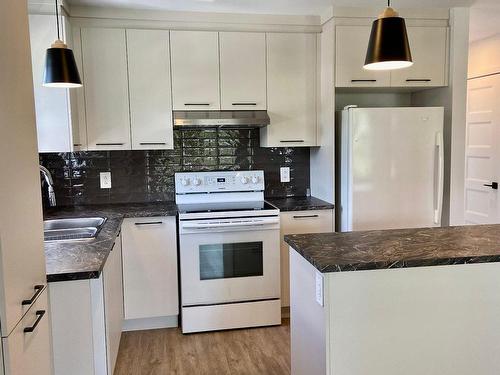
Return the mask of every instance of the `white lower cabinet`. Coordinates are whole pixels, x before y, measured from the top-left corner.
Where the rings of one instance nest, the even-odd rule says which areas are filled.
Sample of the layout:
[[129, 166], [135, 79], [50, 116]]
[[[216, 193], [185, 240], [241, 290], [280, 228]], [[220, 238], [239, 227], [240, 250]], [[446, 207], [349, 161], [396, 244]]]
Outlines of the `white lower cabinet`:
[[120, 341], [123, 319], [121, 253], [121, 236], [118, 236], [106, 262], [105, 266], [99, 278], [49, 283], [52, 335], [53, 341], [54, 375], [112, 375], [116, 361]]
[[[49, 312], [46, 288], [38, 297], [27, 312], [8, 337], [2, 338], [3, 359], [3, 364], [5, 367], [5, 375], [36, 375], [41, 374], [48, 375], [53, 373], [51, 349], [50, 344]], [[0, 363], [0, 374], [4, 374], [2, 371], [2, 363]], [[0, 360], [2, 355], [0, 350]]]
[[333, 210], [328, 209], [326, 210], [311, 210], [303, 211], [281, 212], [280, 216], [281, 220], [281, 299], [283, 307], [290, 306], [290, 285], [289, 262], [289, 245], [285, 243], [283, 239], [284, 235], [291, 234], [319, 233], [330, 232], [334, 231], [333, 220]]
[[103, 282], [105, 317], [106, 339], [107, 365], [108, 375], [113, 374], [119, 349], [124, 316], [123, 301], [122, 250], [121, 237], [119, 236], [116, 241], [113, 250], [110, 254], [104, 268], [102, 277]]
[[176, 216], [163, 217], [129, 218], [124, 220], [122, 225], [123, 247], [123, 263], [124, 301], [126, 328], [129, 322], [129, 329], [138, 329], [155, 328], [168, 325], [168, 317], [173, 317], [173, 324], [176, 324], [176, 318], [179, 312], [178, 289]]

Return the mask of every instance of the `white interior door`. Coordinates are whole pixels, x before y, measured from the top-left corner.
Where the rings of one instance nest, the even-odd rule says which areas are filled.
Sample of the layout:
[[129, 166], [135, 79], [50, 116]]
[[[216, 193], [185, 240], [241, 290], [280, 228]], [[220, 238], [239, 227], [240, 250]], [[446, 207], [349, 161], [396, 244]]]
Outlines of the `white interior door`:
[[470, 80], [468, 86], [467, 129], [466, 149], [465, 200], [465, 223], [470, 224], [500, 223], [500, 202], [498, 198], [498, 188], [494, 189], [493, 183], [498, 183], [500, 175], [500, 147], [499, 143], [500, 137], [500, 111], [498, 107], [498, 100], [500, 93], [500, 74], [486, 77]]

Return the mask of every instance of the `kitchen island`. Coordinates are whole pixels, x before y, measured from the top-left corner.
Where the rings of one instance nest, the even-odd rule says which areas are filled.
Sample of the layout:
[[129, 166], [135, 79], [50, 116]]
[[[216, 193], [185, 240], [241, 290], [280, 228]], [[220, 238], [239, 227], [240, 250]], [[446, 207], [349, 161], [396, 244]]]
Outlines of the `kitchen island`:
[[285, 241], [290, 245], [292, 374], [373, 375], [437, 375], [500, 374], [500, 253], [500, 225], [474, 226], [295, 235], [285, 236]]

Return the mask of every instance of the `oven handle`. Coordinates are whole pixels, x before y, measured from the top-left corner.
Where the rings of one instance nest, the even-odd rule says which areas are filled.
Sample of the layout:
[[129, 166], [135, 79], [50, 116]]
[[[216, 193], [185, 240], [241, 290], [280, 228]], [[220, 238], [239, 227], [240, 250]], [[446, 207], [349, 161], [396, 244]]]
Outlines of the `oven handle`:
[[266, 225], [279, 224], [279, 217], [274, 218], [256, 219], [246, 221], [222, 222], [213, 223], [205, 222], [186, 222], [182, 223], [182, 229], [198, 229], [221, 228], [248, 227], [261, 227]]

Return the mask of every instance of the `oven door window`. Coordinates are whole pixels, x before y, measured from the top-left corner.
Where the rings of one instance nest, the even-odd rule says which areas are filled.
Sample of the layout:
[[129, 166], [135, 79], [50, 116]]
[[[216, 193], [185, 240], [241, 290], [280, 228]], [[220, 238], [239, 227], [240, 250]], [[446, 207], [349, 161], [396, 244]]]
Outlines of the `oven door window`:
[[207, 244], [199, 245], [200, 273], [200, 279], [203, 280], [233, 278], [238, 277], [263, 276], [263, 242], [244, 242], [242, 243]]

